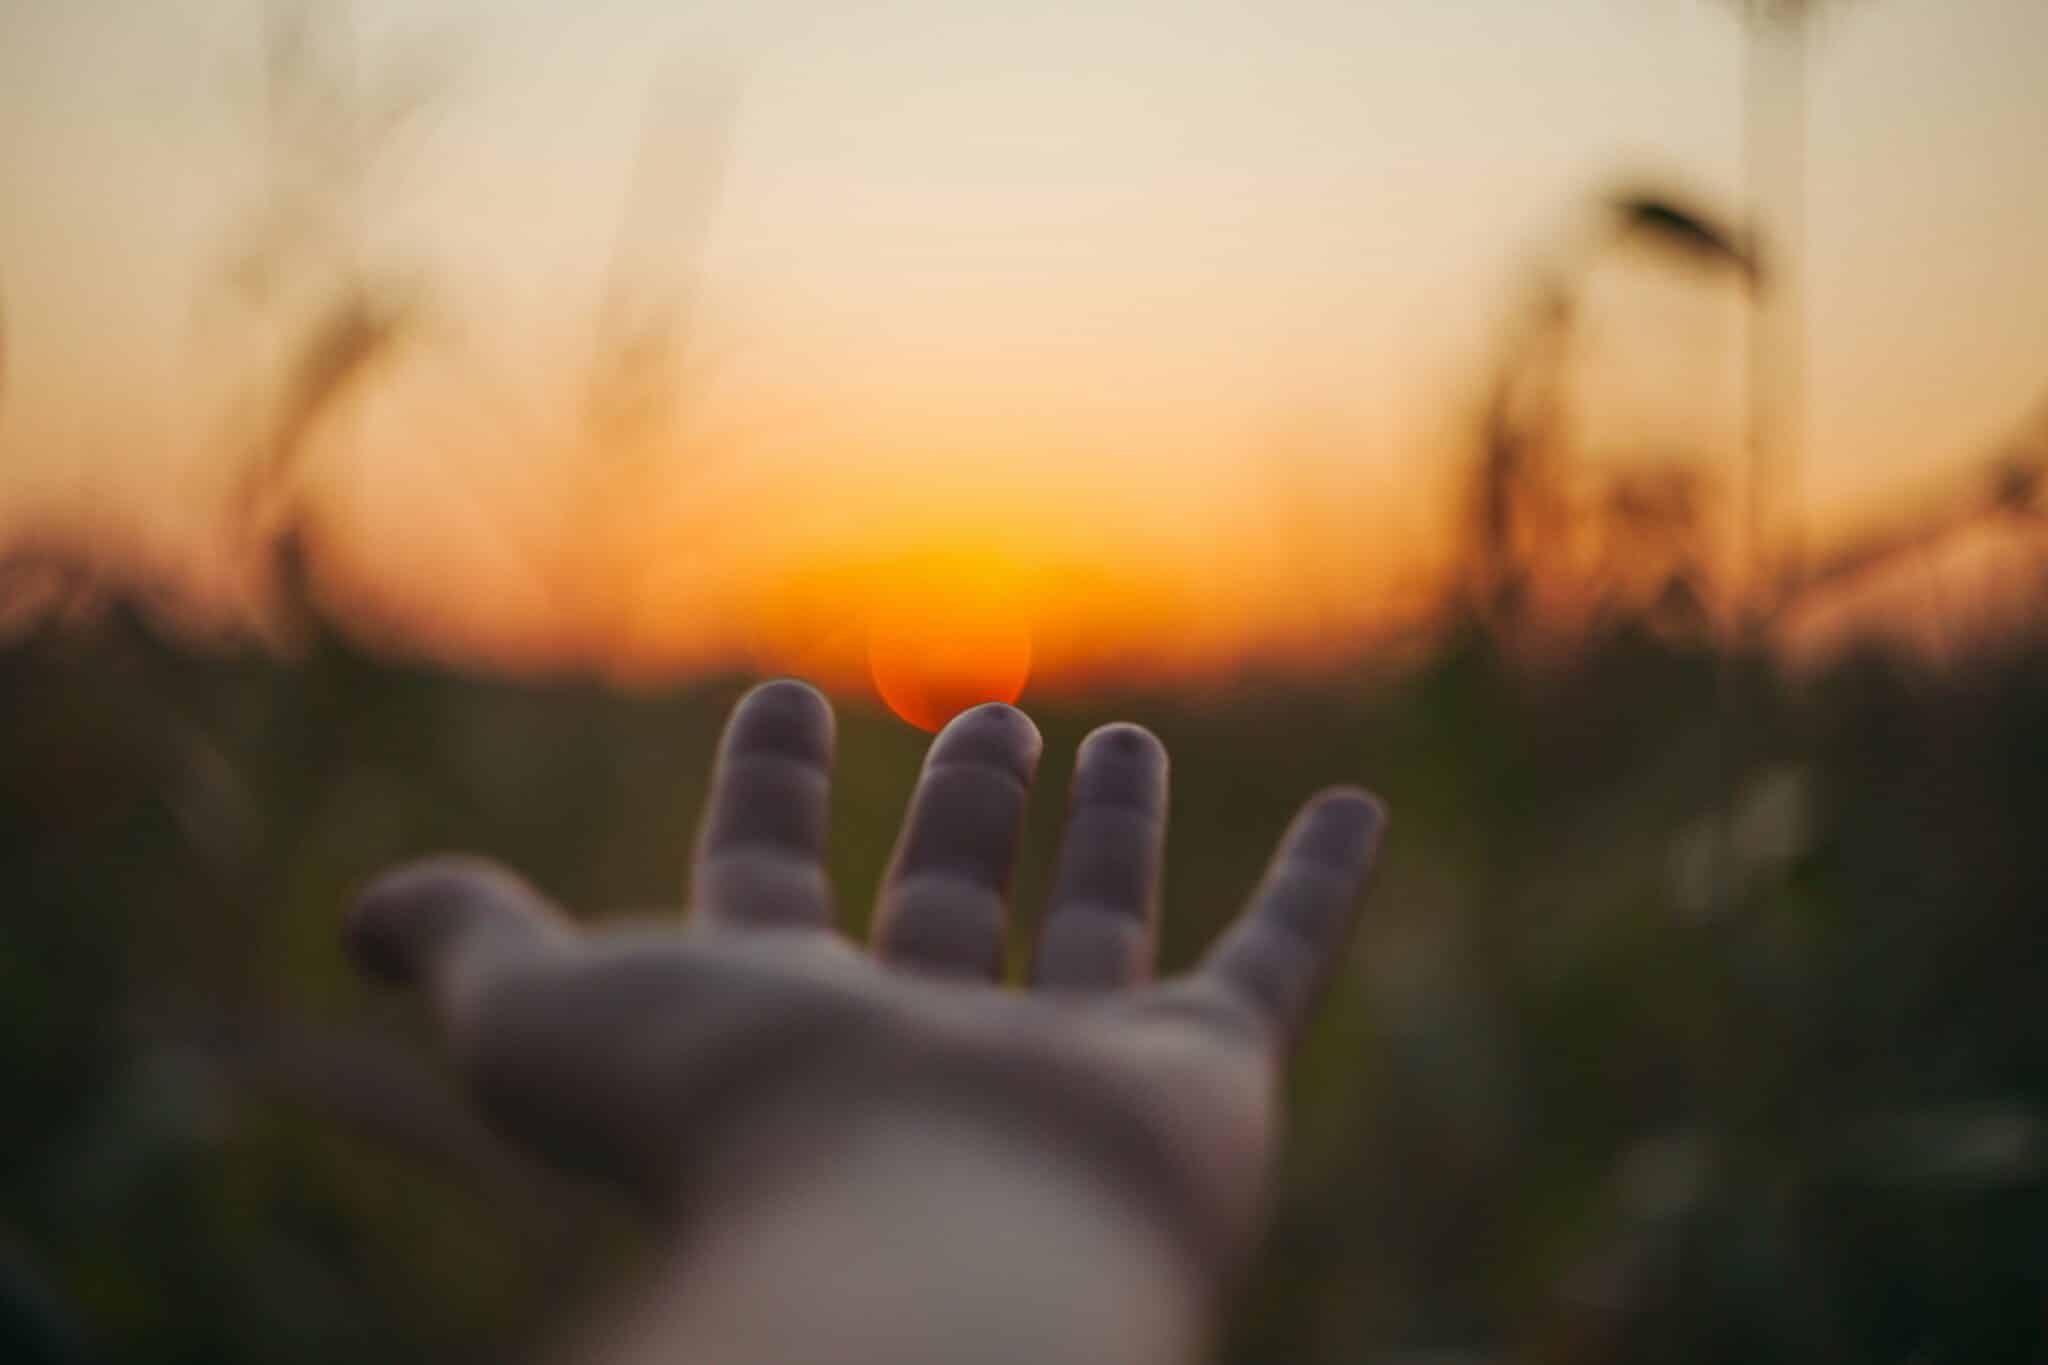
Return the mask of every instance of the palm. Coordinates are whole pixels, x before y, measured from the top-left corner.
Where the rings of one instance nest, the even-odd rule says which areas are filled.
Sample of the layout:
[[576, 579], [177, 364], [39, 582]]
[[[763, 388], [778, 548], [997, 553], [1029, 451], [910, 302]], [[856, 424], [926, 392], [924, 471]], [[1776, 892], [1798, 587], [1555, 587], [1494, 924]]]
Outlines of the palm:
[[1349, 919], [1382, 822], [1370, 799], [1345, 791], [1321, 796], [1297, 819], [1245, 916], [1188, 978], [1150, 985], [1166, 802], [1166, 755], [1149, 733], [1127, 725], [1096, 731], [1078, 754], [1067, 828], [1028, 993], [993, 989], [1003, 951], [1010, 879], [1039, 737], [1020, 712], [991, 705], [963, 715], [934, 742], [877, 904], [872, 955], [836, 935], [823, 859], [832, 728], [829, 710], [811, 689], [783, 682], [755, 690], [729, 724], [698, 849], [691, 911], [683, 930], [633, 925], [586, 937], [511, 874], [469, 859], [437, 859], [389, 874], [362, 897], [350, 928], [358, 958], [383, 977], [428, 983], [481, 1102], [505, 1131], [548, 1154], [687, 1204], [818, 1148], [822, 1135], [881, 1114], [938, 1109], [1076, 1147], [1121, 1188], [1139, 1190], [1207, 1256], [1232, 1257], [1248, 1240], [1273, 1142], [1276, 1063]]

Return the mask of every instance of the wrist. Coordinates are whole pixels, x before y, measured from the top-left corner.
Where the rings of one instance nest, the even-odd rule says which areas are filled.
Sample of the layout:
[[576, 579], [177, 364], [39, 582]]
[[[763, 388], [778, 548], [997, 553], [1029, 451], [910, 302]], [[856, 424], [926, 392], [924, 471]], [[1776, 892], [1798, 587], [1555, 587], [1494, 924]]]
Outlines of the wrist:
[[806, 1048], [807, 1063], [781, 1075], [716, 1132], [703, 1132], [688, 1154], [677, 1221], [682, 1230], [744, 1215], [753, 1206], [780, 1198], [783, 1187], [849, 1170], [855, 1152], [942, 1144], [947, 1151], [987, 1155], [989, 1163], [1033, 1170], [1041, 1183], [1058, 1183], [1150, 1230], [1176, 1268], [1216, 1298], [1234, 1279], [1256, 1223], [1263, 1185], [1258, 1159], [1244, 1159], [1241, 1143], [1226, 1156], [1201, 1139], [1240, 1130], [1219, 1121], [1241, 1090], [1230, 1086], [1190, 1106], [1184, 1093], [1156, 1093], [1147, 1079], [1075, 1051], [1023, 1047], [1007, 1058], [1006, 1049], [890, 1046], [873, 1055]]
[[1215, 1299], [1210, 1285], [1166, 1223], [1114, 1185], [1097, 1162], [995, 1123], [961, 1105], [875, 1104], [803, 1139], [765, 1136], [757, 1157], [701, 1191], [687, 1224], [596, 1356], [607, 1365], [686, 1359], [737, 1365], [798, 1360], [843, 1365], [949, 1362], [1179, 1365], [1198, 1355]]

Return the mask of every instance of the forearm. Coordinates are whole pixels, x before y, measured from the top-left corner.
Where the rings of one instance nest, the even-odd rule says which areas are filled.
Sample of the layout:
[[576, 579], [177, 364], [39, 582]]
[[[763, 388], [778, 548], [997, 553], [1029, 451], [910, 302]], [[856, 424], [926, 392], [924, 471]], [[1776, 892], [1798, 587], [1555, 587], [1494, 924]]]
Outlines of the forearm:
[[1084, 1164], [1055, 1149], [1006, 1138], [958, 1119], [910, 1113], [851, 1132], [817, 1135], [818, 1158], [783, 1178], [722, 1201], [586, 1343], [581, 1365], [777, 1365], [797, 1361], [828, 1365], [1046, 1365], [1185, 1365], [1201, 1356], [1214, 1305], [1192, 1260], [1158, 1221]]

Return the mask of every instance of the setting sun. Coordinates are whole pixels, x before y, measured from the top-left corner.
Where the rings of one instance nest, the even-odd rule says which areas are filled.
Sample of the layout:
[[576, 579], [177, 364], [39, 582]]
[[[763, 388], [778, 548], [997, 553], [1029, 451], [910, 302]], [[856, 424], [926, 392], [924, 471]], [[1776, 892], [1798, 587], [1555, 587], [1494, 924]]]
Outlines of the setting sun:
[[1029, 676], [1033, 648], [1029, 629], [1012, 605], [947, 591], [909, 595], [877, 612], [869, 624], [868, 657], [872, 680], [883, 701], [901, 718], [925, 730], [936, 731], [960, 711], [987, 701], [1015, 702]]

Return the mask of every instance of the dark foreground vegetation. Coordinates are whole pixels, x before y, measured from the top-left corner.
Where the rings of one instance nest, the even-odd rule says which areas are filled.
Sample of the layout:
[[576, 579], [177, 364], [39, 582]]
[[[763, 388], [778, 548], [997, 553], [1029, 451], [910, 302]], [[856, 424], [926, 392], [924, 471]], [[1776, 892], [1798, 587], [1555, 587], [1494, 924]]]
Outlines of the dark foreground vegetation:
[[[1154, 725], [1176, 757], [1166, 961], [1183, 962], [1233, 908], [1295, 799], [1324, 781], [1367, 780], [1396, 812], [1390, 857], [1351, 965], [1298, 1070], [1298, 1122], [1270, 1251], [1235, 1315], [1229, 1360], [1297, 1364], [1366, 1360], [1975, 1361], [2048, 1359], [2048, 695], [2048, 641], [2013, 644], [1943, 672], [1865, 657], [1801, 685], [1619, 628], [1539, 678], [1508, 665], [1479, 631], [1455, 632], [1419, 667], [1317, 685], [1033, 707], [1050, 743], [1030, 843], [1044, 857], [1074, 740], [1112, 714]], [[391, 665], [320, 637], [297, 664], [180, 651], [118, 611], [87, 632], [45, 628], [0, 651], [0, 884], [7, 899], [0, 962], [0, 1359], [62, 1358], [66, 1335], [113, 1362], [517, 1360], [633, 1253], [631, 1213], [499, 1149], [443, 1090], [405, 1008], [354, 982], [336, 947], [338, 912], [365, 877], [400, 856], [455, 845], [511, 860], [568, 903], [592, 912], [674, 904], [711, 741], [739, 682], [634, 697], [580, 684], [520, 684]], [[911, 781], [922, 737], [873, 709], [843, 706], [835, 874], [857, 923]], [[1027, 926], [1040, 890], [1034, 870], [1019, 890]]]

